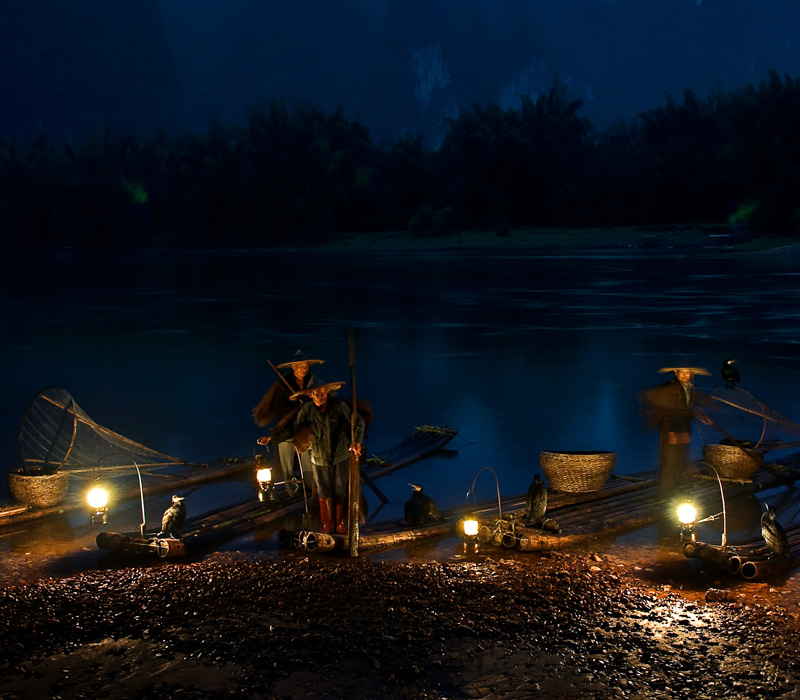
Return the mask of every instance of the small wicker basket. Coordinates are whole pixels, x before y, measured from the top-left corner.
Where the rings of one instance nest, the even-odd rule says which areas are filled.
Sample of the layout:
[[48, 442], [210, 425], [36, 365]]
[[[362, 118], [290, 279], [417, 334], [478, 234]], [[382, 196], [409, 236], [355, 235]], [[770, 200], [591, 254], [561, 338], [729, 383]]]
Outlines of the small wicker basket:
[[703, 446], [702, 454], [704, 461], [716, 469], [721, 477], [736, 479], [751, 479], [764, 464], [764, 457], [765, 451], [753, 448], [742, 448], [734, 445], [718, 444], [708, 444]]
[[8, 474], [9, 491], [15, 500], [27, 506], [43, 508], [55, 505], [61, 502], [66, 495], [69, 483], [69, 473], [60, 471], [50, 475], [33, 475], [14, 472]]
[[554, 490], [577, 493], [585, 493], [597, 491], [604, 485], [614, 468], [616, 460], [616, 453], [605, 451], [594, 452], [584, 451], [552, 452], [541, 451], [539, 458], [541, 467], [550, 485]]

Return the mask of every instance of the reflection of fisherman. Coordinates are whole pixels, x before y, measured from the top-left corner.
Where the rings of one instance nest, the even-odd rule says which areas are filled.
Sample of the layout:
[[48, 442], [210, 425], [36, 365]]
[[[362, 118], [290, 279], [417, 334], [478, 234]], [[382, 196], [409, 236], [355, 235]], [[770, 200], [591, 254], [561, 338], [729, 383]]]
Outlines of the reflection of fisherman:
[[336, 532], [342, 534], [347, 532], [345, 506], [348, 496], [349, 474], [349, 454], [351, 450], [358, 458], [361, 452], [365, 429], [365, 420], [356, 410], [355, 435], [351, 442], [351, 409], [349, 405], [331, 394], [343, 386], [344, 382], [323, 383], [317, 380], [293, 396], [308, 395], [313, 401], [303, 405], [294, 420], [294, 427], [298, 430], [309, 426], [312, 430], [311, 459], [319, 495], [320, 517], [322, 533], [331, 533], [335, 524]]
[[272, 386], [253, 410], [253, 418], [258, 426], [264, 427], [276, 420], [271, 436], [265, 436], [258, 439], [259, 444], [266, 445], [272, 440], [277, 446], [274, 465], [277, 472], [275, 481], [281, 481], [292, 478], [296, 462], [294, 457], [299, 451], [303, 480], [307, 487], [311, 487], [313, 478], [310, 454], [307, 443], [303, 445], [300, 439], [295, 440], [290, 424], [303, 401], [292, 397], [307, 387], [316, 378], [308, 372], [311, 365], [323, 364], [323, 360], [306, 358], [299, 349], [293, 360], [277, 365], [276, 370], [291, 368], [290, 372], [279, 373], [279, 378]]
[[660, 432], [660, 468], [658, 498], [665, 498], [682, 482], [688, 463], [688, 447], [691, 441], [691, 425], [694, 418], [706, 420], [699, 408], [703, 394], [694, 388], [694, 374], [709, 375], [708, 371], [703, 368], [693, 367], [668, 367], [659, 369], [659, 373], [674, 372], [676, 378], [669, 382], [641, 392], [640, 399], [647, 427], [658, 427]]

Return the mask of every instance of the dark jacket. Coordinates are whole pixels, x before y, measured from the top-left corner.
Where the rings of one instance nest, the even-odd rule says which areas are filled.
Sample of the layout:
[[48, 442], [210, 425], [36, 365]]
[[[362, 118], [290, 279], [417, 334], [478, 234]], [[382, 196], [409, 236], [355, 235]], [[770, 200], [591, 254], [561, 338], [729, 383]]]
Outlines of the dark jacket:
[[689, 397], [679, 381], [675, 379], [665, 384], [653, 387], [643, 392], [640, 398], [644, 415], [648, 426], [658, 427], [662, 432], [691, 433], [692, 422], [699, 403], [702, 399], [703, 394], [693, 387]]
[[[322, 411], [311, 401], [302, 406], [293, 422], [294, 432], [308, 425], [313, 431], [311, 450], [313, 464], [331, 466], [348, 459], [351, 440], [351, 410], [348, 404], [333, 396], [329, 396]], [[364, 418], [356, 411], [355, 442], [363, 443], [365, 428]]]

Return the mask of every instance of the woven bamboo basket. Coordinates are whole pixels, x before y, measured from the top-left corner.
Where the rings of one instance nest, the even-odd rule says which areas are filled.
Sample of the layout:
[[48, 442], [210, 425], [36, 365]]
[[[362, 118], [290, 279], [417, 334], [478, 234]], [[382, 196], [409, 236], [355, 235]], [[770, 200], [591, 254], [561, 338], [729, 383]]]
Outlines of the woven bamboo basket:
[[578, 493], [585, 493], [597, 491], [604, 485], [614, 468], [616, 460], [616, 453], [604, 451], [595, 452], [583, 451], [551, 452], [541, 451], [539, 457], [541, 467], [551, 487], [558, 491]]
[[703, 460], [716, 469], [721, 477], [736, 479], [751, 479], [764, 464], [764, 457], [765, 451], [753, 448], [741, 448], [735, 445], [713, 444], [708, 444], [703, 446], [702, 452]]
[[69, 472], [60, 472], [50, 475], [34, 475], [18, 473], [8, 473], [8, 479], [9, 489], [12, 497], [17, 501], [28, 506], [43, 508], [55, 505], [61, 502], [66, 495], [69, 483]]

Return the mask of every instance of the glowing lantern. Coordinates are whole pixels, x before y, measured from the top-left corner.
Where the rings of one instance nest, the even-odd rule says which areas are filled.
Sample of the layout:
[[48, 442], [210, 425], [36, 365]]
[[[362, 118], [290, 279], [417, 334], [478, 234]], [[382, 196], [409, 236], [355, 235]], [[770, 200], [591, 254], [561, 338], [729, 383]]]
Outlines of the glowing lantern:
[[108, 503], [108, 493], [106, 489], [99, 485], [95, 485], [87, 494], [87, 502], [94, 512], [92, 513], [91, 520], [92, 524], [99, 524], [103, 525], [107, 523]]
[[464, 541], [463, 548], [464, 554], [477, 554], [479, 551], [480, 543], [478, 535], [479, 529], [479, 523], [477, 517], [473, 514], [467, 514], [460, 524], [459, 530], [462, 534]]

